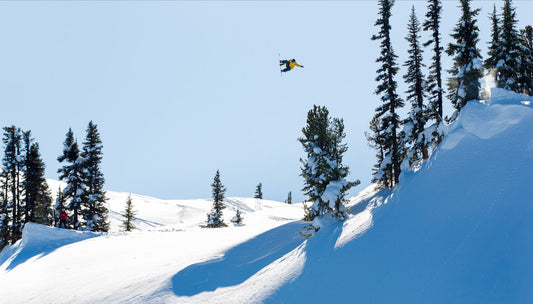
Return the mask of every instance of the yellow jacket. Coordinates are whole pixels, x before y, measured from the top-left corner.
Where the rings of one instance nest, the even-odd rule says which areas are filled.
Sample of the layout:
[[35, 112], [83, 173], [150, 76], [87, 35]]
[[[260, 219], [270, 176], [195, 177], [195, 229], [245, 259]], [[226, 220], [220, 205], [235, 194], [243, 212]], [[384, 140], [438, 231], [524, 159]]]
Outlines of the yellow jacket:
[[303, 68], [304, 67], [296, 63], [296, 61], [291, 59], [290, 61], [289, 59], [289, 66], [291, 70], [296, 66], [301, 67]]

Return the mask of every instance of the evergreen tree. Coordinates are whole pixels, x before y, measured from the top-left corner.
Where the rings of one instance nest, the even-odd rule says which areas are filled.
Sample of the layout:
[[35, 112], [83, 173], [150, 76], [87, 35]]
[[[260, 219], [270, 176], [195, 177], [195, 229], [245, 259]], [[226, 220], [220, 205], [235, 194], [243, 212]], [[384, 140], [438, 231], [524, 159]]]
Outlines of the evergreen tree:
[[285, 203], [290, 204], [292, 204], [292, 194], [293, 193], [289, 192], [286, 200]]
[[315, 216], [318, 216], [330, 211], [329, 204], [324, 203], [321, 197], [322, 193], [324, 193], [329, 182], [327, 178], [330, 169], [329, 164], [328, 152], [331, 151], [331, 145], [329, 132], [330, 124], [329, 112], [326, 107], [315, 106], [308, 112], [307, 119], [307, 126], [302, 129], [303, 137], [298, 139], [302, 145], [307, 156], [306, 160], [300, 159], [303, 165], [301, 175], [305, 179], [303, 191], [308, 196], [308, 200], [318, 205], [312, 210], [308, 209], [310, 216], [306, 216], [309, 220], [313, 220]]
[[87, 190], [84, 182], [86, 179], [83, 164], [83, 160], [80, 156], [79, 148], [73, 134], [72, 130], [69, 127], [64, 144], [63, 154], [58, 157], [58, 161], [65, 164], [63, 167], [58, 169], [59, 179], [64, 181], [68, 184], [63, 190], [63, 196], [66, 201], [70, 200], [65, 209], [72, 211], [71, 222], [75, 230], [80, 230], [83, 228], [79, 217], [82, 212], [82, 203]]
[[449, 56], [454, 56], [453, 61], [454, 61], [453, 68], [448, 72], [452, 75], [448, 82], [449, 97], [456, 110], [456, 114], [466, 105], [467, 101], [479, 99], [480, 93], [480, 79], [482, 76], [482, 64], [480, 51], [477, 47], [479, 31], [475, 17], [479, 14], [479, 9], [472, 10], [470, 6], [471, 0], [460, 0], [462, 12], [462, 16], [454, 29], [454, 33], [451, 35], [455, 42], [448, 45], [447, 52]]
[[[442, 82], [442, 66], [441, 61], [443, 49], [441, 45], [440, 28], [440, 23], [442, 7], [441, 0], [428, 0], [428, 10], [426, 14], [426, 19], [423, 24], [423, 31], [431, 31], [431, 38], [423, 45], [426, 47], [433, 45], [433, 55], [429, 73], [427, 90], [429, 94], [428, 117], [429, 120], [435, 120], [437, 126], [442, 122], [443, 114], [443, 94], [444, 92]], [[433, 140], [436, 144], [440, 143], [441, 135], [435, 133], [433, 136]]]
[[[380, 118], [377, 114], [373, 118], [370, 124], [369, 128], [370, 132], [365, 131], [365, 137], [370, 147], [376, 150], [376, 155], [377, 163], [373, 166], [372, 173], [373, 178], [370, 182], [379, 184], [382, 186], [386, 186], [380, 179], [382, 172], [380, 172], [380, 167], [383, 161], [384, 157], [384, 153], [383, 136], [381, 136], [380, 123]], [[384, 178], [386, 180], [390, 180], [393, 178], [390, 176]]]
[[497, 14], [496, 5], [494, 5], [493, 12], [490, 17], [491, 23], [492, 24], [491, 31], [491, 41], [489, 44], [488, 58], [484, 61], [484, 68], [490, 72], [496, 68], [498, 48], [500, 43], [500, 34], [501, 30], [499, 24], [499, 19]]
[[9, 242], [13, 243], [20, 239], [22, 235], [22, 230], [24, 222], [23, 216], [24, 212], [24, 207], [22, 197], [23, 188], [21, 174], [24, 163], [21, 144], [22, 134], [20, 129], [13, 126], [9, 127], [4, 127], [4, 133], [3, 142], [5, 146], [3, 162], [4, 181], [6, 193], [5, 198], [7, 202], [6, 209], [7, 219], [10, 219], [9, 228]]
[[424, 102], [426, 87], [425, 77], [421, 69], [424, 67], [422, 55], [423, 51], [420, 47], [419, 40], [420, 25], [416, 15], [414, 6], [413, 5], [408, 28], [408, 35], [406, 38], [409, 44], [409, 58], [404, 64], [407, 68], [407, 74], [403, 76], [408, 85], [407, 95], [407, 99], [411, 104], [411, 110], [408, 117], [404, 122], [404, 133], [407, 141], [411, 147], [409, 158], [410, 165], [419, 160], [428, 158], [428, 140], [424, 133], [425, 129], [426, 119], [425, 115], [426, 111]]
[[24, 149], [26, 153], [25, 158], [25, 165], [23, 170], [24, 178], [23, 186], [25, 197], [25, 216], [24, 223], [33, 222], [45, 225], [52, 225], [52, 219], [51, 208], [52, 198], [44, 174], [45, 166], [41, 158], [39, 151], [39, 145], [33, 142], [30, 131], [23, 133]]
[[242, 225], [243, 218], [242, 217], [241, 213], [239, 209], [237, 209], [236, 214], [232, 219], [231, 221], [235, 226], [239, 226]]
[[390, 22], [391, 12], [394, 0], [379, 0], [379, 17], [375, 24], [380, 29], [378, 34], [372, 36], [372, 40], [381, 40], [380, 47], [381, 48], [380, 55], [376, 61], [382, 65], [377, 71], [378, 75], [376, 79], [379, 83], [375, 93], [381, 96], [382, 105], [377, 108], [374, 120], [377, 124], [375, 126], [375, 133], [372, 137], [376, 140], [376, 144], [380, 146], [384, 154], [382, 158], [378, 160], [379, 170], [374, 177], [382, 184], [387, 187], [391, 187], [398, 183], [401, 169], [401, 152], [403, 148], [398, 134], [398, 130], [400, 126], [400, 120], [397, 111], [404, 105], [402, 100], [396, 92], [397, 88], [397, 84], [395, 77], [399, 69], [396, 62], [397, 56], [394, 52], [391, 43], [391, 26]]
[[523, 94], [527, 94], [533, 96], [533, 26], [527, 26], [522, 30], [520, 31], [521, 53], [520, 59], [521, 65], [519, 73], [519, 86], [520, 90]]
[[0, 200], [0, 253], [4, 247], [9, 244], [9, 237], [10, 233], [9, 224], [10, 219], [9, 218], [9, 213], [7, 207], [7, 201], [4, 196], [3, 194]]
[[105, 205], [106, 199], [103, 187], [105, 181], [100, 166], [102, 158], [102, 149], [103, 147], [97, 127], [91, 120], [86, 131], [86, 138], [83, 144], [83, 151], [81, 154], [83, 168], [85, 172], [83, 182], [87, 189], [84, 198], [84, 202], [85, 207], [83, 211], [83, 217], [86, 222], [86, 229], [90, 231], [100, 231], [107, 232], [109, 229], [109, 224], [107, 220], [108, 216], [108, 210]]
[[307, 126], [302, 129], [303, 137], [298, 139], [302, 145], [307, 156], [306, 160], [300, 159], [303, 165], [301, 175], [305, 181], [305, 185], [303, 190], [313, 204], [306, 212], [306, 219], [313, 220], [315, 217], [330, 213], [342, 220], [346, 218], [346, 213], [344, 205], [345, 199], [345, 193], [353, 186], [360, 182], [349, 182], [345, 179], [350, 169], [342, 164], [342, 159], [343, 155], [347, 150], [347, 146], [341, 142], [345, 138], [344, 127], [342, 119], [333, 119], [333, 122], [329, 117], [329, 112], [326, 108], [315, 105], [308, 113], [307, 120]]
[[504, 0], [503, 12], [501, 22], [501, 38], [498, 42], [495, 57], [496, 79], [498, 87], [516, 92], [519, 92], [519, 83], [518, 78], [520, 66], [520, 47], [519, 34], [516, 28], [517, 23], [515, 10], [512, 6], [512, 0]]
[[347, 201], [346, 194], [349, 189], [360, 184], [359, 180], [351, 182], [347, 181], [346, 178], [349, 173], [349, 167], [343, 164], [343, 155], [348, 149], [348, 145], [342, 142], [346, 136], [343, 119], [333, 118], [330, 130], [330, 134], [332, 145], [331, 158], [334, 162], [330, 162], [331, 170], [330, 177], [330, 181], [322, 198], [331, 205], [333, 204], [334, 214], [338, 219], [343, 220], [347, 217], [347, 214], [344, 205]]
[[1, 192], [0, 201], [0, 253], [4, 247], [9, 244], [11, 230], [9, 225], [10, 221], [8, 207], [8, 175], [6, 171], [0, 169], [0, 188]]
[[218, 228], [228, 226], [224, 222], [222, 218], [222, 210], [226, 208], [225, 204], [223, 202], [226, 189], [221, 182], [219, 170], [217, 170], [214, 180], [211, 186], [212, 188], [213, 205], [211, 213], [208, 214], [207, 227], [210, 228]]
[[123, 215], [121, 216], [125, 219], [124, 220], [121, 226], [124, 230], [124, 231], [128, 231], [128, 232], [133, 230], [136, 228], [134, 224], [135, 216], [137, 212], [133, 210], [133, 205], [130, 193], [126, 202], [126, 207]]
[[254, 198], [258, 199], [262, 199], [263, 198], [262, 187], [262, 183], [259, 183], [256, 188], [255, 194]]

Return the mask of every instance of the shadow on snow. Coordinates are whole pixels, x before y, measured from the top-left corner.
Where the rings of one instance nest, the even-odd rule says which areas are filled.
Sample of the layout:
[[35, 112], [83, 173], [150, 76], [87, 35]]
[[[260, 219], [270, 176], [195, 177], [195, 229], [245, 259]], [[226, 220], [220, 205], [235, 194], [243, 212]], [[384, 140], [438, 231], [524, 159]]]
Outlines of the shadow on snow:
[[229, 250], [224, 257], [197, 264], [191, 265], [174, 275], [172, 279], [172, 285], [174, 293], [179, 296], [192, 296], [205, 291], [213, 291], [218, 288], [238, 285], [245, 281], [263, 268], [290, 252], [306, 240], [297, 234], [305, 224], [300, 221], [296, 221], [273, 229], [255, 237]]
[[5, 269], [9, 271], [35, 257], [41, 258], [64, 246], [98, 236], [98, 233], [86, 232], [80, 232], [71, 230], [49, 227], [32, 223], [27, 223], [23, 235], [23, 239], [13, 245], [5, 247], [0, 254], [0, 265], [8, 263]]

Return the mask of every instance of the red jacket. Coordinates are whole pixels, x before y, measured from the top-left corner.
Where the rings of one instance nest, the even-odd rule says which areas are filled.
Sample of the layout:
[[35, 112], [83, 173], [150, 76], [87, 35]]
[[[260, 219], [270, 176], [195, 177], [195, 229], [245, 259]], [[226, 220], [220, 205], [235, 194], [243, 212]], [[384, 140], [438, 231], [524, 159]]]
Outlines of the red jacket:
[[59, 218], [61, 220], [66, 220], [67, 218], [67, 213], [63, 211], [61, 213], [60, 211]]

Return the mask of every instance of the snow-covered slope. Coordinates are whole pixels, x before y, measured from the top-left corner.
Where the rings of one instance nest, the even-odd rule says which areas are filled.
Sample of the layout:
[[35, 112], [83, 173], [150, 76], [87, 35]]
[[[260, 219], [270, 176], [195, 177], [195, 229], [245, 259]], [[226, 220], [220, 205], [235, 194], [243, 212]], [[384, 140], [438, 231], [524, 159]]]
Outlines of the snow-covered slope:
[[[131, 194], [134, 209], [137, 213], [135, 225], [138, 230], [181, 230], [195, 228], [201, 225], [205, 225], [207, 214], [212, 208], [212, 199], [181, 200], [164, 200], [136, 194]], [[254, 218], [263, 219], [274, 222], [297, 219], [303, 216], [302, 204], [289, 205], [273, 201], [248, 198], [229, 198], [225, 199], [227, 208], [223, 210], [225, 223], [230, 223], [238, 208], [242, 213], [248, 224], [255, 224]], [[110, 228], [112, 232], [122, 231], [120, 226], [124, 220], [123, 216], [129, 193], [106, 191], [108, 201]], [[53, 180], [47, 180], [50, 189], [64, 188], [67, 184]], [[57, 191], [53, 191], [54, 198]]]
[[[232, 227], [220, 229], [204, 229], [199, 226], [204, 224], [213, 201], [207, 199], [191, 200], [163, 200], [131, 194], [132, 200], [137, 213], [137, 230], [131, 233], [119, 232], [119, 226], [122, 221], [120, 214], [124, 209], [128, 194], [108, 191], [111, 228], [112, 232], [108, 234], [78, 232], [29, 224], [25, 227], [22, 240], [14, 245], [6, 247], [0, 255], [0, 269], [1, 303], [136, 303], [182, 301], [175, 294], [189, 295], [200, 288], [210, 289], [242, 282], [250, 276], [297, 247], [303, 240], [297, 233], [303, 225], [299, 220], [303, 217], [302, 203], [290, 205], [272, 201], [247, 198], [225, 198], [224, 220]], [[224, 260], [219, 273], [209, 273], [213, 278], [207, 282], [190, 267], [186, 272], [180, 271], [188, 266], [208, 261], [212, 265], [223, 256]], [[244, 292], [230, 291], [226, 303], [232, 303], [236, 296], [248, 298], [264, 291], [248, 289]], [[230, 221], [238, 208], [241, 212], [245, 222], [243, 226], [233, 227]], [[284, 267], [271, 280], [273, 285], [278, 286], [283, 282]], [[62, 184], [54, 181], [48, 181], [53, 190]], [[188, 276], [183, 282], [178, 276]], [[206, 302], [201, 296], [197, 302]], [[234, 272], [233, 267], [238, 267], [239, 272]]]
[[[220, 229], [200, 229], [210, 207], [210, 200], [166, 201], [133, 195], [134, 204], [139, 213], [139, 230], [131, 233], [114, 232], [102, 235], [61, 230], [31, 224], [26, 227], [22, 241], [6, 249], [0, 256], [1, 303], [355, 303], [533, 303], [533, 188], [530, 184], [533, 176], [533, 98], [493, 89], [491, 101], [471, 102], [464, 108], [456, 122], [449, 127], [447, 136], [438, 151], [417, 172], [404, 172], [396, 189], [378, 191], [373, 185], [363, 190], [348, 203], [351, 218], [341, 223], [325, 218], [320, 221], [321, 230], [307, 241], [297, 235], [305, 224], [298, 220], [303, 214], [302, 206], [251, 199], [230, 198], [225, 213], [227, 222], [238, 207], [243, 213], [246, 226]], [[117, 230], [127, 194], [109, 192], [113, 232]]]
[[[273, 303], [302, 303], [301, 299], [312, 299], [317, 303], [533, 303], [533, 188], [531, 184], [533, 176], [533, 110], [530, 105], [533, 98], [500, 90], [492, 89], [492, 100], [481, 103], [471, 102], [465, 107], [457, 121], [449, 127], [449, 133], [439, 150], [419, 171], [403, 173], [399, 187], [392, 192], [383, 191], [373, 196], [362, 196], [359, 200], [366, 208], [367, 216], [360, 214], [352, 218], [360, 217], [359, 222], [326, 225], [306, 246], [307, 261], [303, 273], [292, 283], [285, 286], [266, 302]], [[367, 233], [350, 242], [343, 241], [346, 236], [355, 235], [358, 227]]]

